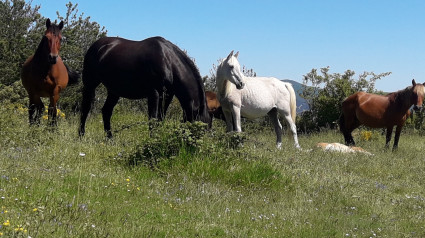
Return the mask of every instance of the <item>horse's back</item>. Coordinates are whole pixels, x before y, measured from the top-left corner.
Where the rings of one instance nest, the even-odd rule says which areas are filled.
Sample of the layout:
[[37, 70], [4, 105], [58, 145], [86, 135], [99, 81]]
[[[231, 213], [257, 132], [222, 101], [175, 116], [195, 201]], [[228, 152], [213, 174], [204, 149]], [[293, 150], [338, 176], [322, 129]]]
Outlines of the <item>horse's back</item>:
[[112, 92], [119, 96], [133, 99], [145, 97], [151, 92], [152, 88], [159, 88], [164, 87], [164, 79], [170, 78], [171, 71], [165, 61], [166, 59], [163, 54], [163, 38], [151, 38], [141, 41], [133, 41], [116, 37], [104, 37], [95, 42], [89, 49], [84, 59], [83, 80], [84, 85], [96, 85], [101, 82]]
[[171, 42], [161, 37], [153, 37], [140, 41], [134, 41], [116, 37], [104, 37], [93, 43], [87, 52], [84, 60], [83, 79], [84, 87], [91, 90], [101, 83], [108, 89], [108, 93], [114, 94], [115, 96], [133, 99], [145, 98], [155, 94], [162, 96], [164, 92], [172, 96], [175, 95], [179, 100], [181, 105], [191, 121], [193, 117], [197, 117], [198, 113], [196, 108], [202, 107], [202, 112], [208, 116], [205, 99], [205, 94], [200, 74], [195, 65], [186, 54]]
[[345, 117], [350, 117], [355, 118], [361, 123], [367, 126], [379, 128], [395, 124], [396, 122], [395, 118], [388, 118], [388, 110], [390, 106], [390, 102], [388, 97], [380, 95], [373, 94], [362, 92], [358, 92], [348, 97], [348, 98], [342, 102], [342, 111]]
[[289, 114], [290, 106], [290, 93], [287, 87], [287, 83], [280, 80], [276, 78], [270, 77], [245, 77], [245, 87], [241, 91], [241, 96], [242, 100], [241, 105], [241, 112], [244, 117], [251, 118], [256, 118], [264, 115], [268, 113], [271, 109], [276, 108], [280, 110], [286, 110]]

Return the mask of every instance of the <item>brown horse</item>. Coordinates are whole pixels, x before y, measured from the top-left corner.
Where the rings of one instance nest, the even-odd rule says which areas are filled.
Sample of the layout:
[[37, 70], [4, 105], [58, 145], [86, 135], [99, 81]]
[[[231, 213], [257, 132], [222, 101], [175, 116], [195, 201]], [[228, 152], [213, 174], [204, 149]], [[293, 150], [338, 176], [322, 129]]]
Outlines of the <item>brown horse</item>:
[[51, 125], [55, 125], [57, 112], [56, 105], [59, 99], [59, 93], [66, 88], [68, 81], [76, 82], [79, 76], [76, 72], [72, 72], [64, 64], [59, 54], [62, 36], [61, 31], [63, 27], [63, 23], [61, 20], [60, 25], [52, 24], [49, 18], [46, 22], [47, 28], [37, 49], [34, 55], [30, 56], [23, 65], [21, 74], [21, 78], [23, 85], [28, 93], [29, 97], [29, 124], [39, 123], [44, 107], [41, 97], [49, 97], [50, 101], [48, 109], [49, 118]]
[[406, 89], [391, 93], [385, 96], [366, 93], [364, 92], [358, 92], [345, 99], [342, 104], [342, 113], [339, 122], [340, 130], [343, 134], [347, 145], [355, 145], [355, 143], [351, 133], [354, 129], [362, 125], [374, 128], [386, 128], [387, 132], [386, 137], [386, 146], [388, 148], [394, 125], [396, 128], [393, 149], [397, 148], [400, 135], [403, 126], [409, 114], [409, 110], [413, 104], [413, 110], [420, 110], [422, 107], [425, 90], [424, 84], [416, 84], [415, 80], [412, 80], [412, 86], [406, 88]]
[[208, 112], [210, 116], [209, 126], [211, 129], [213, 117], [219, 119], [226, 121], [225, 120], [224, 115], [220, 104], [217, 98], [217, 96], [215, 92], [210, 91], [206, 91], [205, 93], [206, 97]]

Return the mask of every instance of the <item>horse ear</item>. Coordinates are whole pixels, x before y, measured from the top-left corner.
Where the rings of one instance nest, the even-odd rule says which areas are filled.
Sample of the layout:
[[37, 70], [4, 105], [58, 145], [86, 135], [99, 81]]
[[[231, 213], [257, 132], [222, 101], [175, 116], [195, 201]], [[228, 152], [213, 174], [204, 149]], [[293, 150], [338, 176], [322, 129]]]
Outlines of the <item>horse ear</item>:
[[63, 21], [62, 20], [59, 24], [59, 30], [63, 30], [62, 29], [64, 25]]
[[239, 51], [233, 56], [236, 58], [238, 58]]
[[412, 79], [412, 85], [415, 86], [416, 84], [415, 79]]
[[234, 51], [232, 50], [228, 56], [227, 56], [226, 60], [229, 60], [232, 56]]
[[49, 18], [48, 18], [46, 22], [46, 27], [49, 28], [50, 28], [51, 24], [51, 22]]

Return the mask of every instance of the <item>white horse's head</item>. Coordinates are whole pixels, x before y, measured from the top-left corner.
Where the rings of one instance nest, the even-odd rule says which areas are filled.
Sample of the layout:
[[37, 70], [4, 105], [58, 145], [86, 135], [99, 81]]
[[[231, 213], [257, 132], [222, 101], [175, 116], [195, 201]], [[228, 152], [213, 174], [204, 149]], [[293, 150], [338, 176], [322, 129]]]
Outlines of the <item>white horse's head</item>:
[[227, 57], [227, 58], [223, 60], [217, 69], [217, 76], [223, 77], [224, 78], [228, 80], [232, 83], [235, 84], [237, 89], [241, 89], [243, 88], [245, 84], [243, 81], [243, 75], [240, 69], [240, 65], [237, 59], [239, 52], [237, 52], [234, 56], [233, 54], [233, 50]]

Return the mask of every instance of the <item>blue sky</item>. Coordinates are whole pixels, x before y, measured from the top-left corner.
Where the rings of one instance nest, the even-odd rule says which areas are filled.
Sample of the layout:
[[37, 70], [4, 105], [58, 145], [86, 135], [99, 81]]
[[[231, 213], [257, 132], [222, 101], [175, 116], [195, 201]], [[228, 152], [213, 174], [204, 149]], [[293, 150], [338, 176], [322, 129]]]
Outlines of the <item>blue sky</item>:
[[[290, 79], [300, 82], [311, 69], [329, 66], [331, 73], [342, 73], [349, 68], [359, 74], [365, 71], [372, 71], [376, 73], [393, 72], [389, 75], [376, 83], [376, 88], [385, 91], [396, 91], [410, 85], [413, 78], [418, 82], [425, 82], [425, 1], [419, 0], [400, 1], [396, 0], [301, 0], [293, 1], [279, 0], [245, 1], [155, 0], [142, 1], [116, 0], [93, 1], [72, 1], [78, 4], [79, 11], [106, 28], [109, 36], [118, 36], [134, 40], [140, 40], [153, 36], [162, 36], [184, 49], [195, 59], [202, 76], [210, 75], [210, 70], [219, 58], [224, 58], [231, 50], [240, 51], [239, 58], [240, 64], [254, 69], [258, 76], [272, 76], [282, 79]], [[41, 5], [40, 14], [55, 20], [57, 10], [64, 16], [67, 0], [33, 0], [33, 5]]]

